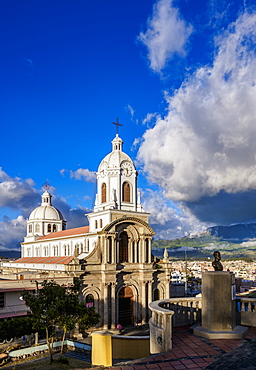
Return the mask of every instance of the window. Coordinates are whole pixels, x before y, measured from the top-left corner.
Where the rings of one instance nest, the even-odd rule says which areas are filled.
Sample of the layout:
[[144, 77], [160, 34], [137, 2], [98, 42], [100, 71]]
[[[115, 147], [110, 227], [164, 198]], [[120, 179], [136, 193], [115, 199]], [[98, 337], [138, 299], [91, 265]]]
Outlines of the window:
[[99, 228], [98, 227], [98, 223], [96, 219], [95, 221], [95, 229]]
[[123, 199], [121, 199], [125, 202], [130, 202], [130, 184], [128, 182], [124, 182], [123, 185]]
[[32, 233], [32, 224], [30, 224], [29, 227], [29, 233]]
[[121, 263], [125, 262], [128, 262], [128, 236], [126, 232], [122, 232], [120, 235], [119, 248], [119, 262]]
[[5, 296], [3, 292], [1, 292], [0, 295], [0, 308], [4, 308], [5, 306]]
[[153, 300], [155, 301], [160, 299], [160, 296], [159, 289], [155, 289], [154, 292], [153, 296]]
[[57, 231], [57, 227], [55, 223], [53, 226], [53, 232], [56, 232]]
[[106, 201], [106, 185], [104, 182], [102, 185], [102, 189], [100, 190], [102, 190], [101, 194], [102, 192], [102, 198], [101, 196], [102, 200], [102, 203], [105, 203]]
[[36, 224], [36, 229], [35, 230], [36, 232], [40, 232], [40, 225], [38, 224]]
[[102, 227], [103, 223], [101, 218], [100, 221], [100, 228], [104, 227], [103, 226]]
[[48, 224], [47, 231], [50, 232], [51, 232], [51, 224]]
[[86, 307], [93, 307], [94, 305], [94, 298], [92, 294], [88, 294], [86, 297], [85, 303], [86, 301]]

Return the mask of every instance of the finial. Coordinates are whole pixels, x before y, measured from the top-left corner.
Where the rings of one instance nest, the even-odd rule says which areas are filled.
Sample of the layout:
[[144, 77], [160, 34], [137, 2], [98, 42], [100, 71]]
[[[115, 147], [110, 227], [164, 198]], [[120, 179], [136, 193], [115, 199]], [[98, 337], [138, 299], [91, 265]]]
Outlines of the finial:
[[112, 124], [116, 125], [116, 135], [118, 135], [118, 126], [122, 126], [124, 125], [120, 124], [118, 118], [116, 118], [116, 122], [112, 122]]
[[44, 191], [48, 191], [50, 188], [51, 187], [48, 181], [48, 179], [46, 179], [46, 181], [42, 186], [42, 187]]
[[164, 263], [169, 262], [168, 256], [168, 252], [166, 248], [165, 247], [164, 253], [164, 257], [163, 262], [166, 262]]

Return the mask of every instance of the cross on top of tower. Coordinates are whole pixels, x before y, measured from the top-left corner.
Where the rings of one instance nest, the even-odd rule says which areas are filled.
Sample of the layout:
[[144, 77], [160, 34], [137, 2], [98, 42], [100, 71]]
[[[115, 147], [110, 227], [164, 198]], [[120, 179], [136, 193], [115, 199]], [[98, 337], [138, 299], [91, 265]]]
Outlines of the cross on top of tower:
[[116, 127], [116, 133], [118, 136], [118, 126], [122, 126], [124, 125], [120, 124], [118, 118], [116, 118], [116, 122], [112, 122], [112, 125], [113, 123]]
[[46, 191], [48, 191], [50, 188], [51, 187], [47, 179], [46, 181], [42, 186], [42, 188]]

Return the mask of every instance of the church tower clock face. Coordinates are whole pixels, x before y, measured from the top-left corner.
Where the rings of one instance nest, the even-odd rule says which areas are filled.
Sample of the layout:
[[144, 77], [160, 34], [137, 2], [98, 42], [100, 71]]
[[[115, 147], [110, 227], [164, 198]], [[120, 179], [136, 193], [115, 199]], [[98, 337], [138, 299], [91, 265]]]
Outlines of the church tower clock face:
[[122, 170], [122, 174], [125, 176], [131, 176], [132, 174], [133, 169], [133, 165], [130, 162], [126, 161], [122, 163], [121, 166]]

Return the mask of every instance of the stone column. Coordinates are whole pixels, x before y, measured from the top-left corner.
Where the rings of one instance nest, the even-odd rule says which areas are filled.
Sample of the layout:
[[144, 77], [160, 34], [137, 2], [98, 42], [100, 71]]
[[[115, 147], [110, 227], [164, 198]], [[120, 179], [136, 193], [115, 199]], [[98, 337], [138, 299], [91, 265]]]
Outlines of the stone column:
[[116, 263], [116, 255], [115, 250], [116, 252], [115, 237], [113, 236], [111, 236], [112, 250], [112, 263]]
[[103, 318], [103, 325], [104, 329], [108, 329], [108, 315], [109, 311], [108, 296], [108, 283], [105, 283], [104, 286], [104, 296], [103, 294], [104, 300], [103, 307], [104, 311]]
[[147, 295], [146, 287], [147, 281], [143, 281], [142, 286], [142, 293], [141, 297], [142, 309], [142, 324], [146, 324], [146, 316], [147, 306], [146, 308], [147, 304], [147, 298], [146, 293]]
[[116, 290], [115, 292], [116, 284], [114, 283], [115, 282], [111, 283], [111, 328], [112, 330], [116, 328], [116, 310], [116, 301], [115, 296]]

